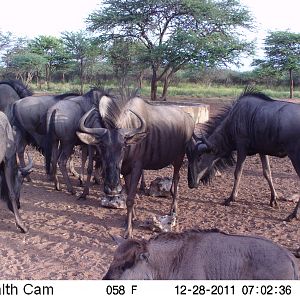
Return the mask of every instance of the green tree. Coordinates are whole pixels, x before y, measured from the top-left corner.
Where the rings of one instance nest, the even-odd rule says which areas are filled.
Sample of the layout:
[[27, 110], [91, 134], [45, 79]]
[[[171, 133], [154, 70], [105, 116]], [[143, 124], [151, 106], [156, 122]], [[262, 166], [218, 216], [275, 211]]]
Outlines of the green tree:
[[10, 32], [6, 32], [6, 33], [0, 31], [0, 51], [4, 50], [5, 48], [9, 46], [12, 41], [12, 34]]
[[141, 52], [143, 51], [143, 47], [140, 43], [135, 41], [131, 39], [120, 38], [114, 40], [111, 46], [108, 50], [107, 55], [111, 64], [113, 68], [114, 73], [119, 82], [120, 85], [123, 89], [129, 83], [130, 77], [134, 77], [134, 80], [138, 79], [138, 88], [142, 88], [142, 81], [143, 71], [147, 66], [141, 59]]
[[16, 78], [20, 78], [23, 82], [27, 84], [31, 83], [33, 76], [35, 75], [38, 83], [38, 75], [41, 71], [46, 62], [46, 59], [42, 56], [38, 54], [29, 52], [30, 51], [22, 51], [20, 52], [11, 54], [7, 59], [7, 66], [10, 71], [15, 74]]
[[81, 93], [83, 93], [83, 87], [84, 81], [85, 69], [88, 65], [89, 61], [94, 59], [96, 56], [100, 55], [101, 50], [97, 42], [89, 36], [87, 32], [83, 31], [77, 32], [66, 32], [62, 33], [62, 40], [67, 52], [70, 54], [71, 59], [75, 60], [78, 65], [79, 69], [79, 74], [81, 89]]
[[142, 59], [148, 63], [152, 70], [151, 89], [151, 99], [156, 101], [158, 82], [164, 79], [164, 90], [161, 99], [165, 99], [168, 86], [173, 75], [187, 64], [191, 62], [209, 66], [224, 63], [231, 63], [236, 61], [237, 55], [243, 51], [252, 51], [252, 45], [241, 40], [242, 33], [241, 29], [249, 29], [252, 25], [252, 19], [247, 9], [241, 6], [238, 0], [167, 0], [105, 0], [101, 9], [95, 11], [87, 18], [88, 30], [97, 31], [101, 39], [106, 42], [121, 38], [128, 38], [141, 42], [144, 47]]
[[294, 33], [287, 31], [276, 31], [274, 32], [270, 32], [265, 39], [265, 45], [264, 49], [265, 53], [265, 59], [259, 59], [254, 61], [252, 65], [257, 66], [261, 69], [266, 73], [270, 75], [276, 74], [280, 72], [288, 72], [289, 76], [290, 88], [290, 98], [293, 98], [293, 92], [294, 88], [293, 79], [293, 72], [300, 69], [300, 33]]
[[51, 79], [52, 72], [60, 67], [65, 64], [68, 57], [64, 49], [63, 44], [61, 40], [55, 37], [49, 36], [43, 36], [43, 35], [36, 38], [28, 44], [31, 51], [33, 53], [41, 55], [45, 58], [45, 77], [48, 88], [50, 83]]

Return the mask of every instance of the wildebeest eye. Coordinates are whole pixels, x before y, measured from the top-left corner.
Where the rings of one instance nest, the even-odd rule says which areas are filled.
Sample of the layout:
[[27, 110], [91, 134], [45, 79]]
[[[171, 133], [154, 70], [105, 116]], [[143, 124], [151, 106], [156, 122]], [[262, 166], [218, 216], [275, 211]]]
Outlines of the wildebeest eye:
[[121, 266], [121, 270], [124, 271], [130, 268], [134, 265], [134, 261], [133, 260], [131, 261], [127, 261]]

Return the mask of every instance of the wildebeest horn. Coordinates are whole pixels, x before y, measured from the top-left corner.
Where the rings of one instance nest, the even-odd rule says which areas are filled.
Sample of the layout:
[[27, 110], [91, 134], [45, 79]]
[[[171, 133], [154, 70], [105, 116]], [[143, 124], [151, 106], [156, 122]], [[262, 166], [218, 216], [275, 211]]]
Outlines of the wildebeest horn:
[[200, 138], [202, 141], [202, 143], [206, 144], [208, 148], [212, 148], [212, 145], [211, 144], [206, 137], [205, 134], [204, 135], [201, 131], [201, 138]]
[[113, 234], [109, 233], [110, 236], [114, 242], [118, 245], [119, 245], [123, 242], [127, 240], [120, 236], [111, 235]]
[[81, 131], [87, 133], [91, 134], [95, 134], [100, 137], [107, 133], [107, 129], [103, 128], [90, 128], [85, 126], [85, 123], [88, 118], [92, 112], [96, 108], [92, 108], [92, 109], [85, 113], [81, 119], [80, 118], [80, 122], [79, 127]]
[[200, 136], [199, 138], [195, 133], [194, 131], [192, 137], [196, 142], [197, 142], [201, 140], [202, 140]]
[[196, 146], [198, 151], [202, 153], [206, 151], [207, 149], [208, 151], [208, 146], [204, 143], [197, 143], [197, 145]]
[[33, 161], [31, 157], [30, 157], [28, 153], [27, 153], [29, 164], [24, 167], [23, 168], [19, 167], [20, 173], [21, 171], [22, 176], [27, 176], [31, 171], [33, 167]]
[[132, 129], [124, 129], [123, 134], [127, 137], [131, 137], [139, 133], [142, 133], [146, 131], [146, 123], [144, 119], [133, 111], [132, 110], [128, 110], [133, 114], [139, 119], [140, 123], [140, 127]]

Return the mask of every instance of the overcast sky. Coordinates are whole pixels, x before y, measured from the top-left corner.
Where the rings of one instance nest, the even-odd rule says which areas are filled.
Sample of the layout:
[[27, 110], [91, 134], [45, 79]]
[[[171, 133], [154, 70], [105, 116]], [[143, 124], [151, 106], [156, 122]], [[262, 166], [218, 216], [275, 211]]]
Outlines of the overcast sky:
[[[0, 31], [9, 31], [19, 36], [32, 38], [41, 35], [48, 35], [59, 36], [62, 31], [76, 31], [86, 28], [85, 20], [92, 11], [100, 7], [101, 0], [11, 0], [2, 0], [0, 7]], [[248, 35], [249, 39], [258, 38], [258, 46], [261, 46], [264, 38], [268, 31], [281, 30], [291, 30], [289, 31], [300, 33], [300, 0], [240, 0], [241, 3], [249, 8], [256, 20], [258, 31]]]
[[48, 35], [59, 36], [62, 31], [76, 31], [86, 28], [85, 20], [91, 12], [99, 8], [100, 0], [1, 0], [0, 11], [0, 31], [9, 31], [18, 36], [22, 36], [32, 38], [41, 35]]

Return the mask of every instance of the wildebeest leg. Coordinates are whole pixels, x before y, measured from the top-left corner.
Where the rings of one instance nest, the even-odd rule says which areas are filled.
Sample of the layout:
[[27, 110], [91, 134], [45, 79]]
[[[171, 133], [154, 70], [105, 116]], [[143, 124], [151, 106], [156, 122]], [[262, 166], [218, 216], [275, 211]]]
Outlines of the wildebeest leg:
[[[25, 140], [22, 136], [18, 129], [14, 129], [16, 130], [15, 139], [17, 147], [17, 156], [18, 154], [19, 163], [22, 168], [24, 168], [26, 164], [25, 165], [25, 160], [24, 155], [27, 144]], [[32, 182], [31, 181], [30, 175], [27, 175], [26, 178], [28, 182]]]
[[[295, 153], [297, 154], [288, 155], [298, 176], [300, 177], [300, 160], [299, 153]], [[286, 221], [290, 221], [295, 218], [297, 218], [298, 214], [300, 210], [300, 197], [298, 201], [298, 202], [292, 213], [284, 220]]]
[[88, 155], [89, 157], [89, 162], [90, 160], [90, 156], [93, 157], [91, 150], [90, 151], [91, 146], [82, 145], [81, 148], [81, 170], [79, 180], [80, 181], [80, 185], [83, 185], [84, 183], [85, 168], [87, 159]]
[[[126, 194], [128, 195], [130, 187], [131, 181], [131, 174], [129, 174], [124, 177], [125, 185]], [[134, 221], [137, 217], [135, 208], [133, 206], [132, 214], [132, 218]], [[137, 203], [137, 199], [135, 197], [135, 204]], [[126, 223], [127, 225], [127, 220]]]
[[142, 172], [141, 178], [140, 189], [139, 187], [140, 191], [142, 191], [144, 193], [146, 193], [146, 186], [144, 174], [144, 169]]
[[28, 230], [21, 218], [19, 213], [18, 206], [15, 194], [11, 180], [11, 178], [14, 178], [11, 173], [13, 170], [12, 168], [5, 166], [5, 170], [4, 171], [7, 184], [7, 186], [9, 194], [9, 199], [11, 203], [12, 207], [12, 211], [14, 214], [17, 227], [22, 231], [20, 232], [26, 233]]
[[[93, 168], [93, 160], [94, 156], [93, 154], [93, 150], [91, 146], [88, 146], [88, 155], [89, 159], [88, 162], [87, 175], [87, 179], [84, 185], [84, 189], [82, 193], [79, 198], [80, 199], [86, 199], [86, 197], [89, 193], [90, 183], [91, 183], [91, 179]], [[86, 165], [85, 164], [85, 161], [84, 164], [82, 159], [82, 165]], [[87, 155], [86, 156], [87, 158]]]
[[139, 182], [142, 171], [142, 169], [138, 168], [134, 168], [131, 173], [129, 177], [125, 175], [125, 183], [127, 188], [128, 186], [126, 203], [127, 209], [127, 226], [124, 237], [127, 238], [132, 238], [132, 221], [134, 213], [135, 198], [137, 190], [138, 182]]
[[172, 203], [170, 211], [170, 215], [177, 214], [178, 205], [177, 204], [177, 192], [178, 184], [180, 177], [179, 172], [183, 162], [184, 155], [181, 155], [173, 164], [173, 168], [174, 168], [173, 172], [173, 176], [171, 190], [170, 190], [172, 197]]
[[242, 150], [237, 152], [237, 161], [235, 170], [234, 175], [234, 184], [232, 192], [229, 198], [225, 200], [224, 205], [229, 206], [232, 201], [235, 201], [238, 193], [238, 189], [242, 173], [244, 164], [246, 157], [246, 152]]
[[76, 170], [75, 168], [74, 161], [74, 157], [72, 154], [69, 160], [69, 167], [71, 174], [75, 177], [79, 179], [80, 175]]
[[299, 199], [297, 204], [296, 205], [296, 206], [293, 211], [285, 220], [285, 221], [289, 221], [288, 222], [295, 218], [297, 219], [298, 218], [298, 214], [300, 211], [300, 199]]
[[53, 181], [54, 181], [55, 189], [59, 191], [60, 189], [60, 185], [58, 180], [57, 171], [57, 162], [59, 155], [61, 151], [61, 150], [58, 146], [58, 142], [56, 139], [54, 142], [53, 140], [52, 148], [51, 165], [51, 171], [50, 176]]
[[100, 185], [101, 183], [101, 178], [103, 177], [102, 174], [103, 173], [102, 166], [102, 162], [98, 159], [96, 159], [95, 164], [93, 180], [94, 183]]
[[278, 207], [277, 198], [277, 194], [274, 187], [272, 179], [270, 166], [269, 161], [269, 157], [265, 155], [260, 154], [260, 157], [262, 165], [263, 170], [263, 174], [267, 181], [271, 192], [271, 195], [270, 206], [274, 207], [272, 206]]
[[67, 162], [72, 153], [73, 149], [73, 144], [71, 143], [61, 143], [61, 152], [58, 161], [59, 166], [65, 182], [66, 183], [68, 192], [72, 193], [70, 194], [75, 194], [75, 191], [71, 184], [69, 176], [66, 168]]

